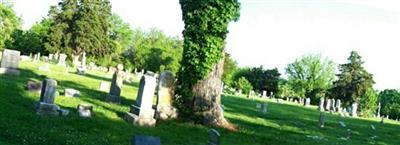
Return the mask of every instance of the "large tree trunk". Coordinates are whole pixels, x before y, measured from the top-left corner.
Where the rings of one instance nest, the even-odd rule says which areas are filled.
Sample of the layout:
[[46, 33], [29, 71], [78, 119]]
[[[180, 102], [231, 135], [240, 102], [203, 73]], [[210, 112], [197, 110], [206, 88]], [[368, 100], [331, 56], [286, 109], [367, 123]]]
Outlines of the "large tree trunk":
[[194, 95], [194, 108], [195, 114], [200, 114], [203, 118], [203, 123], [209, 125], [226, 128], [235, 131], [236, 129], [225, 119], [221, 110], [221, 91], [222, 83], [221, 78], [223, 73], [224, 59], [221, 59], [214, 67], [210, 73], [207, 78], [199, 82], [193, 86], [192, 91]]

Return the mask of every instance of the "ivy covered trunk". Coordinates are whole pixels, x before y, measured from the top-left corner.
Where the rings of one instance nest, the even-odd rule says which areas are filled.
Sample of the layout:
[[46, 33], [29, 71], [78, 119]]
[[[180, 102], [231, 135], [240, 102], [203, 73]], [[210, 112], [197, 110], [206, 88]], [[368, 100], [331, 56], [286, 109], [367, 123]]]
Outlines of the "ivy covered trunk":
[[225, 41], [228, 31], [228, 23], [239, 18], [240, 3], [236, 0], [215, 0], [211, 1], [187, 0], [179, 0], [182, 10], [182, 18], [185, 24], [185, 28], [183, 32], [184, 42], [184, 50], [181, 63], [181, 67], [178, 73], [178, 97], [176, 97], [175, 105], [179, 110], [180, 116], [186, 118], [201, 122], [208, 125], [222, 127], [233, 130], [234, 129], [223, 116], [221, 109], [221, 78], [223, 73], [224, 53]]
[[201, 115], [203, 123], [208, 124], [219, 126], [228, 127], [229, 124], [224, 117], [221, 110], [221, 91], [222, 83], [221, 79], [223, 72], [223, 66], [224, 62], [222, 58], [217, 65], [215, 65], [213, 70], [209, 74], [207, 78], [199, 82], [193, 86], [192, 90], [194, 98], [194, 103], [193, 107], [195, 114]]

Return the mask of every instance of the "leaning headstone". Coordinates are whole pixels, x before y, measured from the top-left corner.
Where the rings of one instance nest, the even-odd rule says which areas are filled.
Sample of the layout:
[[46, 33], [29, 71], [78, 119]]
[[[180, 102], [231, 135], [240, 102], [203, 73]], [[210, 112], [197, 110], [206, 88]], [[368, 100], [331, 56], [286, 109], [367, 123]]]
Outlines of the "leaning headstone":
[[4, 48], [3, 56], [1, 62], [0, 74], [4, 74], [5, 73], [9, 74], [18, 75], [20, 74], [20, 70], [19, 72], [18, 67], [20, 59], [20, 51], [5, 49]]
[[161, 142], [159, 137], [147, 136], [140, 135], [136, 135], [132, 138], [132, 142], [131, 145], [161, 145]]
[[66, 61], [67, 55], [65, 54], [59, 54], [59, 56], [58, 65], [65, 66], [66, 66]]
[[320, 114], [319, 121], [319, 126], [320, 128], [324, 128], [325, 119], [325, 115], [322, 111]]
[[42, 87], [40, 97], [40, 101], [36, 104], [35, 108], [38, 115], [67, 115], [69, 111], [64, 109], [62, 109], [58, 106], [54, 104], [54, 102], [56, 95], [57, 89], [56, 91], [57, 83], [55, 80], [49, 79], [45, 79], [42, 84]]
[[176, 118], [177, 116], [177, 110], [172, 105], [174, 98], [175, 92], [174, 94], [175, 84], [175, 79], [171, 71], [166, 71], [162, 73], [161, 74], [159, 80], [158, 86], [157, 107], [156, 118], [162, 119], [163, 120], [171, 118]]
[[219, 145], [220, 143], [220, 134], [217, 130], [213, 129], [212, 128], [209, 132], [209, 140], [207, 145]]
[[351, 108], [351, 116], [353, 117], [357, 117], [358, 115], [357, 114], [358, 104], [359, 103], [356, 102], [352, 103]]
[[326, 100], [322, 97], [321, 96], [319, 103], [319, 104], [318, 110], [321, 111], [325, 111], [324, 108], [324, 100]]
[[152, 73], [146, 73], [141, 79], [139, 88], [135, 104], [131, 106], [130, 110], [125, 117], [126, 120], [131, 123], [135, 125], [144, 126], [155, 126], [156, 122], [155, 118], [154, 120], [154, 115], [155, 111], [152, 107], [155, 90], [157, 84], [156, 83], [156, 79]]
[[79, 97], [80, 95], [80, 91], [74, 89], [68, 88], [67, 87], [64, 91], [64, 96], [69, 97]]
[[117, 69], [114, 73], [114, 74], [112, 78], [110, 92], [109, 90], [109, 95], [106, 96], [106, 101], [109, 102], [117, 103], [121, 103], [121, 97], [120, 95], [122, 90], [123, 82], [123, 74], [122, 69], [123, 71], [123, 66], [122, 64], [118, 64]]
[[345, 128], [346, 126], [346, 124], [344, 122], [340, 121], [339, 120], [339, 125], [340, 123], [341, 127]]
[[84, 104], [80, 104], [77, 106], [78, 114], [80, 117], [91, 117], [93, 111], [93, 107], [92, 105]]

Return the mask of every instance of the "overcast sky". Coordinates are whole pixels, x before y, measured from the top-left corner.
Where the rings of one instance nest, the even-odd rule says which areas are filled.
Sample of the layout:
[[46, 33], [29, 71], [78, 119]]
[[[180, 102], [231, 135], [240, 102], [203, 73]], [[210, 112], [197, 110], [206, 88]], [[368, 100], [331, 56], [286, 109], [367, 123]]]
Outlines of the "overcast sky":
[[[400, 1], [396, 0], [241, 0], [242, 5], [240, 20], [230, 25], [227, 43], [227, 50], [241, 66], [258, 66], [262, 65], [266, 68], [278, 68], [282, 74], [286, 66], [296, 58], [309, 53], [317, 53], [332, 60], [337, 64], [345, 63], [350, 51], [355, 50], [359, 52], [363, 58], [367, 70], [374, 75], [376, 89], [393, 88], [400, 89], [400, 53], [398, 53], [400, 49]], [[157, 27], [169, 35], [174, 36], [180, 36], [183, 29], [183, 23], [181, 19], [181, 12], [178, 0], [111, 0], [113, 11], [119, 15], [134, 28], [148, 29], [152, 27]], [[46, 16], [50, 5], [56, 5], [60, 0], [13, 0], [14, 8], [24, 21], [23, 27], [28, 30], [32, 24]]]

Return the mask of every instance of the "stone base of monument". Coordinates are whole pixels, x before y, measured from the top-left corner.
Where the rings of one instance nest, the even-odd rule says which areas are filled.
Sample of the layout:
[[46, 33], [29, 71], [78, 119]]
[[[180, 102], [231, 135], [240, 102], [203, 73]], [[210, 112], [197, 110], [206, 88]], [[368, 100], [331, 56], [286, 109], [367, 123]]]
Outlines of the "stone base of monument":
[[153, 109], [149, 109], [145, 110], [141, 109], [138, 107], [132, 104], [130, 112], [128, 112], [125, 116], [125, 120], [135, 125], [142, 126], [148, 126], [152, 127], [155, 126], [156, 122], [156, 119], [152, 118], [154, 117], [155, 110]]
[[49, 116], [65, 116], [69, 114], [69, 111], [65, 109], [61, 109], [58, 105], [46, 103], [41, 102], [37, 102], [35, 105], [36, 114], [38, 115]]
[[15, 75], [19, 76], [20, 75], [20, 71], [18, 69], [6, 68], [0, 68], [0, 74], [8, 74]]
[[177, 109], [172, 106], [157, 106], [157, 110], [155, 118], [156, 117], [158, 119], [164, 120], [177, 118], [178, 115], [177, 110]]
[[120, 96], [116, 96], [114, 95], [108, 94], [105, 99], [107, 101], [105, 102], [117, 103], [121, 103], [121, 97]]

